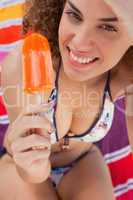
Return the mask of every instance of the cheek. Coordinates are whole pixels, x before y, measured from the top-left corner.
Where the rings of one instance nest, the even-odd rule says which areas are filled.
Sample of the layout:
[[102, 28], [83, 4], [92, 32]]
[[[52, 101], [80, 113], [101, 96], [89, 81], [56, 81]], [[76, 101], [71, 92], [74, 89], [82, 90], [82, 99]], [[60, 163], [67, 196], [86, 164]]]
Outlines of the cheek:
[[112, 48], [110, 49], [110, 53], [114, 55], [114, 57], [118, 58], [118, 60], [122, 59], [124, 55], [128, 49], [129, 47], [125, 42], [125, 45], [123, 41], [120, 41], [119, 43], [115, 45], [116, 44], [112, 45]]
[[112, 68], [118, 64], [122, 59], [128, 49], [128, 46], [126, 45], [121, 45], [122, 43], [117, 44], [117, 45], [114, 43], [113, 42], [111, 46], [109, 46], [109, 49], [105, 49], [104, 52], [104, 58], [105, 64], [106, 66], [110, 66], [110, 68]]
[[118, 58], [118, 59], [122, 58], [125, 53], [129, 47], [129, 45], [126, 41], [118, 39], [112, 38], [113, 39], [108, 38], [104, 38], [100, 40], [98, 41], [100, 41], [98, 45], [101, 48], [103, 55], [109, 58], [113, 57], [112, 58], [112, 59], [114, 58]]
[[[63, 16], [60, 22], [58, 34], [59, 38], [59, 44], [60, 48], [68, 39], [69, 33], [68, 29], [69, 31], [69, 24], [68, 26], [67, 21]], [[65, 27], [64, 25], [65, 23]]]

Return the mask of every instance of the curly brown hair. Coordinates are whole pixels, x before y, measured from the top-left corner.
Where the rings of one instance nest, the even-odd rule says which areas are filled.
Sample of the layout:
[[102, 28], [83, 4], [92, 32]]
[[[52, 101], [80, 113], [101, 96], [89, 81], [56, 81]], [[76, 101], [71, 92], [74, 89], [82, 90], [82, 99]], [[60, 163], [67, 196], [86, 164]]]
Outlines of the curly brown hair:
[[58, 57], [60, 55], [59, 51], [58, 40], [58, 30], [61, 17], [64, 7], [66, 0], [26, 0], [25, 9], [25, 14], [23, 20], [23, 33], [25, 34], [29, 32], [30, 30], [38, 32], [44, 35], [48, 38], [50, 45], [52, 53], [52, 56]]
[[[50, 43], [52, 54], [53, 57], [57, 57], [61, 54], [59, 53], [58, 36], [58, 30], [61, 17], [64, 7], [66, 0], [26, 0], [26, 4], [25, 9], [26, 7], [26, 13], [23, 19], [23, 33], [25, 34], [30, 30], [32, 30], [38, 32], [45, 35], [48, 39]], [[125, 62], [129, 65], [133, 66], [133, 47], [130, 47], [127, 51], [122, 59]]]

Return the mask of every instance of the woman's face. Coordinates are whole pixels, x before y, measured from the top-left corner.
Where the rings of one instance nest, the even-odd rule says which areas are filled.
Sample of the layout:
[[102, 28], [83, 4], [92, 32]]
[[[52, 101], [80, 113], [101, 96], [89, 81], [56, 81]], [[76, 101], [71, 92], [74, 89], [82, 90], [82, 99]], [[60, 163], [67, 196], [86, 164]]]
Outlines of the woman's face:
[[59, 45], [63, 63], [64, 70], [67, 75], [73, 80], [78, 81], [86, 81], [95, 77], [102, 74], [112, 68], [118, 63], [125, 53], [131, 44], [130, 38], [128, 36], [126, 29], [123, 25], [122, 20], [116, 18], [117, 17], [110, 7], [102, 0], [68, 0], [66, 3], [61, 20], [59, 28]]

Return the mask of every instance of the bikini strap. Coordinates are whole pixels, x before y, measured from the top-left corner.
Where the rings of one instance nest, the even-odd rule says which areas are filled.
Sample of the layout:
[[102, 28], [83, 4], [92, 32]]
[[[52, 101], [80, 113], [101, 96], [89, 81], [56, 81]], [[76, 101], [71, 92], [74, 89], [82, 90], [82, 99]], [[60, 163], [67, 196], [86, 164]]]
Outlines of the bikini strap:
[[[56, 102], [58, 98], [58, 84], [59, 74], [61, 66], [61, 63], [62, 61], [60, 56], [58, 68], [57, 70], [55, 82], [56, 94]], [[57, 131], [56, 120], [55, 115], [57, 108], [57, 101], [54, 108], [53, 122], [55, 127], [55, 131], [56, 141], [59, 141], [59, 139]]]
[[56, 75], [55, 82], [55, 86], [57, 89], [58, 91], [58, 84], [59, 74], [61, 66], [61, 63], [62, 61], [60, 56], [59, 61], [59, 62]]

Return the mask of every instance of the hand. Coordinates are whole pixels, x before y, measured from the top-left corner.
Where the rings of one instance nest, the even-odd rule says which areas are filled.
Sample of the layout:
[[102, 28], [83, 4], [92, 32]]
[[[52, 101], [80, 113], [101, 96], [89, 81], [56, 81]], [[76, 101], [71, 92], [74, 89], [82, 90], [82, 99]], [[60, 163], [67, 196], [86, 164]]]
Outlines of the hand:
[[35, 183], [36, 182], [42, 182], [47, 179], [49, 175], [51, 170], [49, 158], [51, 151], [50, 137], [50, 133], [53, 131], [53, 127], [49, 120], [44, 116], [43, 117], [38, 114], [43, 113], [44, 113], [48, 111], [48, 110], [51, 105], [38, 105], [40, 106], [36, 106], [28, 107], [22, 111], [15, 121], [10, 125], [8, 130], [7, 135], [8, 146], [10, 147], [9, 150], [13, 157], [13, 159], [17, 167], [19, 173], [23, 179], [29, 182]]

